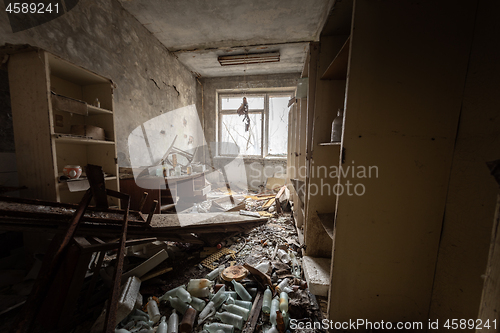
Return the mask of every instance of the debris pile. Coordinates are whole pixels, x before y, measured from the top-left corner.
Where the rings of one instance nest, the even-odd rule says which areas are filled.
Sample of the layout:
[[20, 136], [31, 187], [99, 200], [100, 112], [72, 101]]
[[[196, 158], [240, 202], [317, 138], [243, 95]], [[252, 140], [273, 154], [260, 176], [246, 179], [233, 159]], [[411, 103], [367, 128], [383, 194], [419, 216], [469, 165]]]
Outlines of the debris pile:
[[141, 304], [142, 296], [136, 288], [124, 287], [121, 299], [128, 299], [123, 293], [129, 292], [137, 297], [128, 297], [129, 303], [134, 305], [125, 316], [120, 317], [116, 329], [118, 333], [177, 332], [207, 332], [214, 333], [227, 332], [276, 332], [295, 331], [289, 327], [291, 319], [300, 320], [315, 318], [321, 319], [321, 314], [314, 298], [308, 291], [306, 282], [302, 279], [301, 248], [297, 240], [297, 234], [290, 216], [272, 217], [267, 224], [253, 229], [248, 233], [228, 238], [213, 248], [204, 248], [200, 253], [200, 261], [196, 268], [200, 271], [198, 278], [192, 278], [164, 292], [149, 296], [146, 305]]

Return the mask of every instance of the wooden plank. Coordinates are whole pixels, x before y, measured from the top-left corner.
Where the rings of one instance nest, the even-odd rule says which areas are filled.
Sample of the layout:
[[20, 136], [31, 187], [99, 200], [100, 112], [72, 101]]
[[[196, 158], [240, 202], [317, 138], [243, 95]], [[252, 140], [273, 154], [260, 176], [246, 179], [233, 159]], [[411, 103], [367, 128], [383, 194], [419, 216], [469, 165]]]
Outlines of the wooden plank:
[[346, 80], [347, 76], [348, 65], [350, 45], [350, 38], [348, 38], [336, 56], [322, 76], [321, 79], [342, 80]]
[[53, 238], [50, 244], [49, 249], [45, 255], [41, 268], [32, 290], [25, 305], [22, 309], [19, 318], [15, 324], [15, 332], [30, 332], [33, 328], [34, 320], [39, 312], [39, 306], [46, 296], [51, 283], [55, 277], [64, 259], [67, 252], [67, 248], [89, 204], [92, 197], [90, 190], [88, 190], [85, 195], [78, 208], [75, 212], [68, 227], [65, 231], [64, 235], [60, 234]]
[[263, 294], [260, 290], [256, 296], [251, 310], [247, 321], [244, 327], [243, 328], [242, 333], [253, 333], [255, 330], [256, 325], [261, 311], [263, 300]]
[[[162, 199], [161, 195], [159, 179], [152, 179], [146, 183], [146, 181], [143, 182], [141, 187], [137, 185], [136, 180], [132, 178], [130, 179], [120, 179], [120, 183], [121, 191], [130, 195], [131, 199], [131, 209], [140, 211], [149, 212], [153, 204], [153, 200], [157, 200], [162, 204], [164, 200]], [[148, 195], [141, 209], [141, 204], [144, 193], [146, 187]], [[155, 212], [156, 214], [160, 214], [160, 207], [158, 206]], [[166, 194], [166, 189], [162, 191]]]
[[90, 188], [92, 192], [94, 200], [98, 209], [108, 209], [108, 203], [104, 177], [103, 171], [101, 166], [89, 164], [86, 167], [86, 173], [90, 184]]
[[17, 295], [0, 295], [0, 315], [1, 315], [19, 307], [24, 304], [27, 298], [27, 296]]
[[334, 238], [334, 219], [335, 213], [319, 214], [318, 212], [318, 216], [320, 220], [323, 227], [333, 241]]
[[[319, 42], [310, 43], [309, 50], [309, 57], [308, 70], [309, 80], [307, 97], [306, 101], [307, 107], [306, 106], [307, 112], [305, 118], [306, 123], [305, 138], [306, 145], [305, 158], [305, 192], [304, 194], [305, 198], [309, 198], [309, 180], [310, 170], [313, 148], [312, 144], [313, 142], [314, 114], [314, 109], [316, 101], [317, 68], [319, 53]], [[305, 200], [304, 205], [306, 215], [300, 221], [299, 229], [302, 225], [304, 230], [308, 227], [304, 223], [308, 217], [308, 210], [309, 200]]]
[[122, 275], [123, 271], [123, 263], [125, 255], [125, 247], [127, 236], [128, 222], [128, 218], [130, 205], [130, 201], [128, 195], [124, 201], [125, 212], [124, 216], [122, 229], [120, 235], [120, 245], [117, 256], [113, 278], [113, 286], [106, 313], [105, 328], [105, 333], [114, 333], [117, 322], [116, 324], [116, 316], [118, 308], [117, 309], [120, 295]]
[[307, 136], [306, 138], [307, 132], [307, 98], [302, 98], [298, 106], [299, 128], [299, 142], [300, 144], [298, 148], [299, 153], [298, 160], [298, 164], [297, 166], [299, 171], [298, 176], [301, 180], [305, 182], [307, 174], [302, 170], [305, 170], [306, 166]]
[[[484, 283], [478, 317], [484, 323], [489, 320], [499, 319], [498, 313], [498, 309], [500, 309], [500, 299], [498, 296], [500, 292], [500, 234], [498, 231], [500, 227], [500, 195], [497, 198], [497, 206], [491, 235], [491, 239], [487, 265], [485, 274]], [[484, 328], [475, 332], [498, 332], [497, 328], [492, 326], [491, 329]]]
[[276, 198], [272, 198], [268, 200], [267, 201], [262, 207], [263, 210], [266, 210], [267, 209], [275, 202]]
[[191, 228], [217, 226], [223, 228], [229, 228], [233, 225], [249, 223], [247, 224], [266, 222], [268, 218], [258, 218], [239, 215], [239, 212], [225, 212], [223, 213], [208, 213], [186, 214], [156, 214], [154, 215], [151, 223], [152, 227], [158, 229], [167, 228], [170, 230], [186, 230]]
[[309, 43], [306, 58], [306, 60], [305, 60], [301, 75], [301, 79], [302, 78], [308, 77], [309, 73], [309, 69], [310, 53], [309, 51], [310, 45]]
[[[23, 217], [44, 220], [67, 221], [79, 206], [75, 204], [60, 203], [33, 199], [25, 199], [5, 197], [0, 197], [0, 217]], [[123, 217], [124, 211], [117, 209], [100, 210], [95, 207], [89, 207], [85, 213], [84, 217], [84, 221], [119, 223]], [[131, 211], [130, 218], [130, 222], [142, 223], [145, 221], [139, 212]]]
[[51, 142], [50, 131], [52, 127], [52, 120], [49, 111], [49, 88], [47, 72], [46, 55], [42, 50], [11, 55], [8, 63], [9, 81], [12, 109], [12, 116], [14, 131], [18, 174], [20, 181], [20, 185], [27, 185], [29, 189], [22, 191], [22, 196], [56, 201], [59, 194], [54, 182], [57, 177], [57, 172], [53, 169], [55, 151]]

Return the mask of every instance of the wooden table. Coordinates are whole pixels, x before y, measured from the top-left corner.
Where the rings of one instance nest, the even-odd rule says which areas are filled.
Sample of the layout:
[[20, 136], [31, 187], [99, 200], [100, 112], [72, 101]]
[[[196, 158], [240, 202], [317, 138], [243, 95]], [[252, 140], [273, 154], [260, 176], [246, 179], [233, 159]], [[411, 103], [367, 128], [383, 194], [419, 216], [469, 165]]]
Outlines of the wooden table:
[[120, 179], [120, 188], [123, 193], [128, 193], [131, 197], [131, 209], [138, 210], [144, 192], [148, 192], [148, 196], [143, 207], [143, 212], [149, 212], [154, 200], [159, 201], [155, 213], [160, 214], [162, 205], [176, 204], [178, 211], [189, 207], [194, 203], [205, 201], [207, 193], [211, 191], [211, 185], [206, 185], [205, 178], [205, 172], [201, 172], [188, 175], [163, 177], [145, 176], [137, 179], [131, 178]]

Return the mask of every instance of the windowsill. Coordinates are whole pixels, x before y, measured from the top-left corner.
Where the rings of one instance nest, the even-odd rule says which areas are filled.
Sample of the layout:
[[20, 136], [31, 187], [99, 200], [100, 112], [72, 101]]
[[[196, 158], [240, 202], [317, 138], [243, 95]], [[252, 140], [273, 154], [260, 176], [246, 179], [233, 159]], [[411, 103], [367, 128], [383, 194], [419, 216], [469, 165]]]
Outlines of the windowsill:
[[243, 158], [245, 162], [248, 161], [281, 161], [286, 162], [288, 157], [284, 156], [269, 156], [265, 157], [253, 156], [242, 156], [238, 155], [236, 156], [216, 156], [213, 158], [217, 160], [230, 159]]

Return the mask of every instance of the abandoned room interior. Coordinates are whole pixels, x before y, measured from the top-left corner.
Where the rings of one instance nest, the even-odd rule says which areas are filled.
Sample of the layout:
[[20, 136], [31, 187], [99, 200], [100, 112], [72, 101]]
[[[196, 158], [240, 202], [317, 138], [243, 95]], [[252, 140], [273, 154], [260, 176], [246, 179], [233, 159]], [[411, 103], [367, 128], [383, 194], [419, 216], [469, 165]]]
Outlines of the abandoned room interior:
[[500, 4], [495, 1], [308, 0], [268, 1], [56, 0], [50, 1], [1, 2], [0, 25], [0, 331], [5, 332], [144, 332], [272, 332], [498, 331], [500, 323], [500, 237], [499, 233], [500, 89]]

